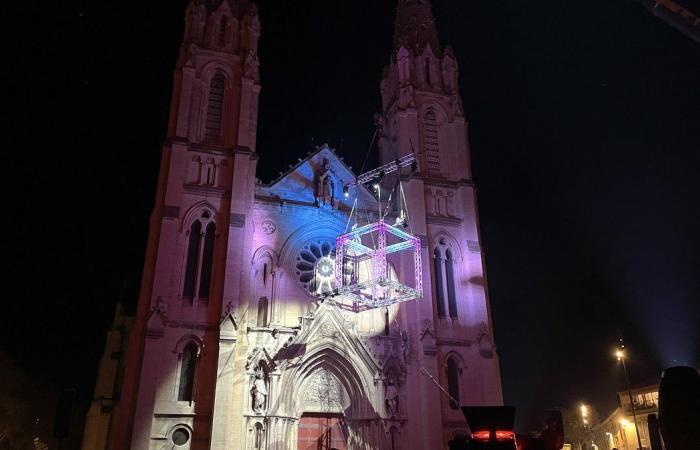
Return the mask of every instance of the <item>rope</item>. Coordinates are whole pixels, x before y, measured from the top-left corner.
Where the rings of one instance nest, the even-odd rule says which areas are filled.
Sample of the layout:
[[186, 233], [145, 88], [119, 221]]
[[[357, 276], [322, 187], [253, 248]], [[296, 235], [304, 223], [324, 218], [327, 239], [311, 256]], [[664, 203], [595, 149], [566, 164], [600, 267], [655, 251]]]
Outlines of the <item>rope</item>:
[[399, 182], [400, 194], [403, 199], [404, 204], [406, 213], [406, 217], [408, 222], [410, 234], [413, 235], [412, 225], [412, 221], [410, 218], [409, 212], [408, 210], [408, 206], [406, 202], [405, 195], [401, 182]]
[[452, 402], [455, 404], [459, 405], [459, 401], [458, 401], [451, 395], [442, 386], [428, 371], [425, 367], [421, 366], [420, 367], [420, 371], [425, 375], [430, 378], [433, 382], [450, 400]]
[[354, 212], [357, 205], [357, 197], [355, 197], [351, 211], [347, 221], [345, 229], [344, 234], [347, 233], [348, 227], [353, 215], [353, 211]]
[[371, 139], [371, 141], [360, 170], [358, 174], [363, 174], [366, 163], [370, 153], [372, 149], [377, 136], [379, 132], [379, 127], [377, 127]]

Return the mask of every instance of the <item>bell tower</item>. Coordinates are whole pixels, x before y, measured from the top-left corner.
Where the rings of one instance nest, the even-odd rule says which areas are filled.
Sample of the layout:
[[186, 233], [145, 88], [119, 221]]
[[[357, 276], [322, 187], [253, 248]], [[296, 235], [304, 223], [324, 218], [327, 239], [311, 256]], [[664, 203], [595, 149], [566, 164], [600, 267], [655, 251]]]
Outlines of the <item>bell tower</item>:
[[384, 70], [380, 86], [382, 110], [378, 116], [380, 156], [383, 165], [413, 152], [418, 162], [417, 172], [401, 178], [413, 233], [421, 237], [423, 266], [424, 298], [406, 306], [408, 330], [417, 330], [418, 365], [434, 376], [449, 392], [453, 400], [443, 395], [440, 404], [433, 406], [437, 392], [433, 383], [421, 374], [417, 376], [422, 386], [417, 395], [427, 395], [422, 402], [426, 427], [440, 430], [439, 435], [427, 437], [418, 432], [408, 438], [412, 442], [423, 441], [426, 448], [438, 440], [446, 443], [464, 432], [464, 420], [459, 405], [502, 405], [499, 362], [494, 340], [478, 220], [476, 197], [470, 162], [468, 131], [458, 84], [458, 64], [452, 48], [441, 46], [429, 0], [398, 0], [393, 47], [388, 66]]
[[427, 177], [457, 180], [471, 178], [465, 120], [458, 85], [458, 65], [451, 47], [444, 48], [440, 45], [430, 4], [427, 0], [399, 0], [395, 24], [394, 44], [389, 65], [385, 68], [381, 84], [382, 116], [382, 139], [380, 143], [382, 160], [387, 162], [413, 151], [418, 157], [420, 174]]
[[192, 143], [211, 147], [242, 148], [255, 152], [258, 97], [260, 92], [259, 77], [258, 42], [260, 27], [256, 6], [245, 0], [224, 0], [213, 6], [214, 1], [192, 0], [187, 8], [185, 30], [175, 71], [174, 90], [168, 132], [169, 138], [185, 139]]
[[110, 432], [111, 450], [143, 450], [160, 448], [168, 442], [184, 449], [210, 449], [212, 441], [220, 438], [216, 423], [217, 376], [222, 318], [231, 307], [240, 302], [240, 268], [253, 234], [245, 219], [252, 207], [257, 157], [255, 152], [258, 110], [259, 80], [258, 42], [260, 26], [256, 5], [247, 0], [191, 0], [185, 12], [185, 30], [174, 72], [173, 91], [166, 139], [163, 144], [159, 180], [150, 228], [138, 307], [125, 358], [124, 375], [120, 398], [115, 402], [115, 423]]

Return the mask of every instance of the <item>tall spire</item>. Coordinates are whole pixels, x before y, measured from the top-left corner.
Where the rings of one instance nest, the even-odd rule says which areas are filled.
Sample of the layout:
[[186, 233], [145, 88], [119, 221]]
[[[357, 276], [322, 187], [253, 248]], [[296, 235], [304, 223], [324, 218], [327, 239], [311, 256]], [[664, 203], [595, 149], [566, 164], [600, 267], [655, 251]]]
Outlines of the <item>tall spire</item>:
[[398, 50], [402, 46], [416, 54], [421, 54], [426, 45], [430, 44], [433, 51], [437, 54], [441, 53], [437, 30], [436, 29], [431, 9], [431, 5], [429, 0], [398, 0], [394, 38], [394, 51]]

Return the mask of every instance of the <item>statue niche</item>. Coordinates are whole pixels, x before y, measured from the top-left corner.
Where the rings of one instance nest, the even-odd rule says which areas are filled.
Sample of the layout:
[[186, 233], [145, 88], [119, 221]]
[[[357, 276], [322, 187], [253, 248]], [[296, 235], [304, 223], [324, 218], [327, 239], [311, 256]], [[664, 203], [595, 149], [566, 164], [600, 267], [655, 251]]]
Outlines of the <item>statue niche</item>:
[[317, 206], [327, 205], [332, 207], [335, 206], [334, 193], [334, 185], [331, 174], [330, 164], [329, 160], [324, 158], [322, 168], [318, 174], [316, 190], [316, 202]]
[[257, 414], [261, 414], [265, 411], [268, 392], [265, 378], [265, 372], [260, 368], [255, 369], [255, 379], [251, 388], [252, 406], [253, 411]]
[[387, 409], [387, 412], [390, 417], [394, 417], [398, 414], [399, 410], [399, 393], [394, 378], [388, 378], [385, 393], [385, 401]]

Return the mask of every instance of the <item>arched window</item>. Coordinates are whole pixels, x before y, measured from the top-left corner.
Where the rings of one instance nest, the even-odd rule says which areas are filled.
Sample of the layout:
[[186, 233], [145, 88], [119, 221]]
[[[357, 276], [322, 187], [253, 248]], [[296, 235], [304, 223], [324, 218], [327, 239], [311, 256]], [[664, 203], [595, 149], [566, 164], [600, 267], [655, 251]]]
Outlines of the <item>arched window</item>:
[[222, 119], [224, 99], [225, 81], [225, 76], [221, 71], [217, 71], [210, 81], [209, 94], [207, 109], [205, 136], [206, 138], [216, 140], [220, 139]]
[[202, 267], [199, 288], [199, 298], [208, 298], [209, 296], [211, 280], [213, 260], [214, 246], [216, 227], [214, 223], [210, 222], [206, 228], [206, 233], [204, 239], [204, 244], [202, 258]]
[[454, 400], [450, 400], [450, 405], [452, 409], [459, 409], [460, 396], [459, 387], [459, 365], [454, 357], [450, 357], [447, 361], [448, 391], [450, 395]]
[[201, 236], [201, 222], [197, 220], [192, 225], [190, 229], [186, 266], [185, 278], [183, 292], [183, 297], [192, 299], [194, 296], [199, 255], [199, 251]]
[[447, 248], [446, 253], [445, 268], [446, 276], [447, 290], [449, 314], [451, 318], [455, 319], [458, 317], [457, 310], [457, 306], [455, 286], [453, 256], [451, 250]]
[[268, 304], [269, 302], [267, 297], [261, 297], [258, 302], [257, 327], [266, 327], [268, 320]]
[[208, 210], [203, 210], [199, 218], [193, 222], [190, 228], [185, 267], [184, 279], [182, 295], [183, 299], [193, 302], [195, 298], [205, 300], [209, 298], [212, 275], [214, 248], [216, 236], [216, 226], [212, 219], [212, 213]]
[[254, 440], [254, 448], [257, 449], [262, 449], [263, 447], [263, 426], [259, 423], [260, 422], [256, 423], [254, 429], [255, 427], [254, 433], [255, 431]]
[[182, 351], [178, 394], [177, 401], [187, 401], [191, 402], [193, 399], [193, 391], [194, 385], [196, 364], [198, 349], [197, 345], [193, 342], [188, 343]]
[[436, 248], [434, 251], [434, 262], [433, 260], [435, 279], [436, 295], [437, 309], [439, 317], [445, 317], [444, 287], [443, 286], [443, 269], [442, 258], [439, 249]]
[[390, 428], [391, 450], [398, 450], [397, 437], [397, 431], [396, 427], [391, 426], [393, 427]]
[[429, 109], [425, 114], [423, 120], [424, 147], [425, 151], [427, 170], [434, 173], [440, 173], [439, 140], [439, 128], [435, 111], [433, 109]]
[[431, 59], [426, 57], [425, 62], [425, 81], [428, 86], [432, 85], [431, 80]]
[[226, 37], [228, 20], [227, 16], [223, 16], [220, 21], [219, 23], [219, 27], [218, 46], [223, 48], [226, 44]]

